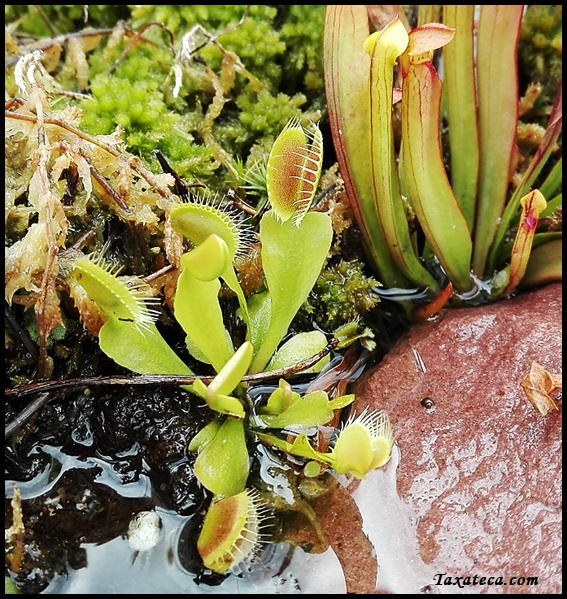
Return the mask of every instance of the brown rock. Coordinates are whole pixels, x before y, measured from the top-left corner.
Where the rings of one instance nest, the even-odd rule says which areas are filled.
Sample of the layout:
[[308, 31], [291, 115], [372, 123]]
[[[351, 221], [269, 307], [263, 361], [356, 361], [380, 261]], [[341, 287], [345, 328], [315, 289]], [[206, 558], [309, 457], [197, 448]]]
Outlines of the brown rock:
[[[377, 593], [561, 593], [561, 400], [557, 409], [542, 417], [530, 404], [521, 385], [534, 360], [553, 375], [562, 372], [561, 284], [554, 284], [516, 298], [477, 308], [445, 310], [434, 320], [414, 327], [395, 347], [375, 370], [358, 381], [355, 387], [357, 412], [367, 406], [388, 411], [396, 434], [397, 444], [389, 466], [350, 486], [363, 518], [365, 532], [375, 545], [379, 567]], [[477, 577], [477, 585], [436, 585], [438, 573], [450, 577]], [[488, 584], [488, 577], [501, 577], [505, 585]], [[523, 584], [512, 585], [511, 577], [524, 577]], [[537, 577], [537, 585], [529, 584], [528, 577]]]

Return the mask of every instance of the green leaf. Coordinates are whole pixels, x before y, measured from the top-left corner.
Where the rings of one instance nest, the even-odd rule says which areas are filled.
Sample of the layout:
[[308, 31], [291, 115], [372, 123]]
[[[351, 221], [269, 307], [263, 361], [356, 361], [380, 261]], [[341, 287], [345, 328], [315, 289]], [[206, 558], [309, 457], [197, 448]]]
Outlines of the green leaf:
[[221, 286], [219, 280], [203, 281], [194, 276], [191, 271], [191, 251], [181, 258], [181, 273], [178, 279], [174, 302], [174, 313], [176, 319], [191, 340], [200, 350], [217, 372], [222, 368], [234, 353], [234, 348], [224, 326], [222, 311], [219, 303], [218, 296]]
[[443, 5], [443, 20], [446, 25], [456, 28], [455, 36], [452, 42], [443, 48], [443, 92], [445, 96], [447, 114], [449, 143], [450, 147], [451, 185], [469, 228], [469, 231], [473, 231], [478, 184], [479, 154], [479, 135], [477, 123], [474, 48], [474, 5]]
[[[281, 346], [274, 355], [267, 366], [266, 370], [270, 371], [289, 367], [312, 357], [325, 348], [327, 344], [326, 336], [320, 331], [309, 331], [296, 334]], [[303, 373], [318, 373], [330, 360], [330, 356], [328, 353], [312, 367], [301, 372]]]
[[207, 398], [207, 403], [210, 408], [218, 413], [231, 416], [235, 418], [244, 418], [245, 412], [241, 401], [236, 397], [224, 394], [216, 393], [215, 395]]
[[473, 271], [480, 278], [484, 277], [489, 249], [493, 241], [504, 207], [511, 178], [518, 120], [518, 86], [517, 47], [524, 5], [481, 5], [477, 41], [477, 59], [476, 63], [480, 144], [479, 187], [472, 260]]
[[562, 157], [559, 157], [553, 166], [550, 172], [539, 187], [540, 190], [546, 199], [551, 198], [562, 185]]
[[379, 219], [388, 248], [394, 261], [405, 276], [415, 284], [438, 292], [438, 285], [435, 279], [422, 265], [415, 252], [409, 232], [409, 228], [401, 195], [395, 151], [392, 117], [394, 69], [397, 59], [406, 50], [409, 40], [408, 34], [402, 22], [396, 19], [379, 32], [373, 34], [365, 41], [365, 48], [371, 57], [369, 89], [370, 101], [370, 119], [368, 125], [370, 129], [371, 141], [370, 165], [372, 173], [372, 187]]
[[5, 576], [5, 594], [20, 594], [21, 592], [17, 585], [13, 582], [9, 576]]
[[247, 326], [246, 340], [251, 340], [251, 326], [247, 302], [243, 291], [236, 275], [235, 269], [232, 264], [228, 264], [221, 275], [221, 277], [229, 288], [236, 294], [240, 308], [239, 315]]
[[240, 383], [242, 378], [246, 373], [249, 367], [253, 353], [253, 345], [249, 342], [244, 342], [226, 363], [208, 386], [205, 399], [211, 408], [221, 413], [228, 414], [241, 418], [245, 415], [242, 405], [238, 399], [227, 395], [235, 389]]
[[99, 335], [99, 344], [102, 351], [119, 365], [134, 372], [142, 374], [169, 375], [194, 375], [191, 370], [177, 355], [165, 341], [154, 324], [148, 324], [145, 329], [141, 329], [132, 321], [122, 321], [115, 317], [110, 317], [100, 330]]
[[326, 463], [332, 466], [334, 462], [334, 458], [329, 454], [324, 454], [313, 449], [306, 434], [302, 433], [297, 436], [292, 443], [290, 443], [273, 435], [264, 433], [256, 432], [256, 436], [262, 441], [283, 451], [286, 453], [310, 460]]
[[260, 409], [258, 413], [265, 415], [278, 415], [282, 413], [290, 406], [293, 401], [297, 401], [300, 395], [293, 391], [290, 384], [283, 379], [280, 379], [278, 388], [271, 393], [268, 399], [266, 406]]
[[326, 392], [320, 390], [309, 394], [302, 398], [299, 394], [295, 393], [292, 398], [289, 407], [279, 414], [275, 415], [260, 415], [261, 419], [268, 428], [282, 428], [295, 427], [308, 428], [326, 424], [333, 418], [334, 413], [329, 404], [330, 403]]
[[321, 390], [314, 391], [302, 398], [298, 393], [294, 392], [286, 381], [281, 378], [278, 388], [272, 392], [265, 406], [259, 410], [259, 417], [265, 426], [272, 428], [283, 428], [296, 426], [303, 427], [324, 426], [333, 416], [334, 410], [341, 409], [352, 403], [355, 398], [354, 394], [343, 395], [329, 400], [327, 393]]
[[[547, 206], [540, 215], [540, 219], [546, 218], [551, 216], [557, 212], [557, 210], [562, 208], [562, 193], [552, 198], [547, 201]], [[540, 188], [540, 192], [546, 197], [543, 193]]]
[[241, 381], [242, 377], [246, 374], [252, 358], [253, 352], [253, 345], [249, 342], [244, 342], [218, 373], [208, 387], [208, 395], [211, 397], [218, 393], [225, 394], [232, 392]]
[[[504, 211], [496, 232], [488, 258], [488, 266], [490, 270], [495, 268], [499, 258], [500, 248], [519, 209], [521, 200], [526, 195], [530, 189], [555, 148], [557, 140], [562, 130], [562, 89], [560, 86], [551, 112], [545, 134], [536, 152], [526, 170], [519, 185], [515, 190]], [[548, 198], [548, 190], [557, 184], [561, 184], [562, 176], [561, 171], [557, 172], [555, 166], [548, 178], [544, 183], [544, 188], [540, 190], [544, 198]]]
[[227, 417], [214, 436], [203, 448], [195, 461], [194, 472], [201, 484], [216, 496], [229, 496], [236, 495], [245, 489], [249, 471], [249, 459], [245, 437], [243, 420]]
[[523, 289], [530, 288], [556, 281], [562, 281], [562, 239], [556, 239], [539, 246], [532, 250], [525, 273], [519, 285]]
[[378, 216], [374, 194], [373, 177], [369, 163], [371, 151], [369, 82], [370, 78], [370, 58], [364, 49], [364, 41], [368, 38], [369, 28], [367, 7], [363, 5], [327, 5], [324, 36], [324, 53], [325, 85], [331, 131], [341, 175], [364, 242], [370, 264], [382, 282], [389, 288], [407, 288], [409, 284], [390, 254]]
[[329, 401], [329, 407], [334, 410], [341, 409], [351, 404], [355, 399], [355, 394], [348, 394], [346, 395], [339, 396]]
[[268, 331], [271, 315], [271, 298], [268, 290], [251, 295], [248, 299], [248, 306], [250, 321], [251, 336], [250, 341], [256, 349], [261, 346]]
[[291, 220], [280, 224], [272, 211], [268, 211], [262, 218], [260, 225], [260, 234], [262, 245], [261, 256], [267, 285], [271, 300], [271, 313], [269, 327], [249, 369], [252, 374], [263, 371], [274, 353], [301, 305], [305, 302], [319, 275], [327, 257], [331, 245], [333, 234], [331, 219], [327, 214], [312, 212], [307, 213], [299, 226], [295, 226]]
[[440, 109], [442, 84], [431, 62], [409, 65], [404, 77], [402, 103], [402, 162], [404, 175], [412, 206], [431, 248], [442, 266], [449, 279], [459, 291], [466, 292], [472, 288], [470, 269], [472, 242], [468, 226], [448, 180], [443, 161], [440, 134]]
[[188, 451], [201, 451], [207, 444], [213, 440], [221, 426], [222, 422], [217, 419], [215, 419], [201, 429], [191, 440], [188, 446]]

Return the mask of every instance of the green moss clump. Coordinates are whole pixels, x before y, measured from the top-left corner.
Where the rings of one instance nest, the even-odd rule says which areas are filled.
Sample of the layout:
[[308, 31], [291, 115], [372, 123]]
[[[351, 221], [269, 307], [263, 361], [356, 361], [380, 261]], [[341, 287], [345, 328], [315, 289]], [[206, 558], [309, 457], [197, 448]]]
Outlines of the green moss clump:
[[525, 77], [525, 84], [538, 83], [542, 85], [542, 93], [535, 106], [542, 108], [552, 103], [562, 79], [562, 5], [528, 5], [523, 20], [518, 49], [520, 73]]
[[360, 319], [377, 305], [380, 297], [372, 289], [379, 284], [374, 278], [366, 276], [363, 272], [364, 264], [356, 259], [349, 261], [341, 259], [336, 265], [327, 267], [322, 271], [310, 296], [302, 308], [303, 317], [315, 322], [325, 330], [334, 330], [347, 323]]
[[[132, 27], [136, 30], [150, 22], [159, 22], [164, 24], [178, 39], [198, 25], [212, 36], [219, 36], [218, 41], [223, 47], [237, 55], [243, 63], [256, 77], [270, 82], [272, 86], [277, 86], [281, 75], [280, 58], [286, 50], [286, 45], [281, 39], [281, 35], [274, 27], [274, 20], [277, 15], [277, 10], [274, 6], [260, 5], [250, 6], [243, 22], [234, 29], [246, 11], [246, 5], [194, 5], [178, 6], [167, 5], [163, 6], [132, 6]], [[209, 66], [215, 70], [220, 68], [223, 53], [215, 44], [209, 43], [206, 34], [195, 30], [193, 39], [196, 45], [204, 44], [199, 54]]]
[[[313, 100], [314, 107], [323, 109], [324, 103], [323, 52], [323, 37], [326, 5], [290, 5], [286, 21], [282, 27], [281, 32], [287, 48], [286, 56], [283, 66], [283, 78], [287, 91], [302, 82], [308, 98]], [[321, 106], [318, 99], [322, 99]]]
[[18, 29], [19, 31], [43, 37], [50, 37], [56, 32], [62, 34], [74, 32], [86, 26], [94, 28], [113, 28], [119, 20], [128, 18], [130, 13], [126, 6], [118, 5], [87, 5], [86, 15], [81, 5], [5, 5], [5, 23], [11, 23], [19, 20]]
[[212, 151], [208, 148], [195, 142], [189, 117], [170, 109], [164, 98], [163, 87], [168, 71], [159, 64], [166, 64], [167, 54], [164, 49], [145, 46], [133, 49], [113, 74], [109, 75], [109, 61], [103, 60], [102, 69], [98, 64], [105, 52], [101, 51], [91, 61], [92, 71], [102, 71], [92, 77], [90, 91], [92, 97], [82, 102], [81, 106], [84, 112], [82, 127], [91, 134], [110, 134], [118, 124], [124, 129], [124, 139], [130, 152], [142, 157], [154, 169], [161, 170], [153, 151], [160, 150], [174, 165], [181, 177], [186, 175], [189, 179], [212, 176], [218, 166]]

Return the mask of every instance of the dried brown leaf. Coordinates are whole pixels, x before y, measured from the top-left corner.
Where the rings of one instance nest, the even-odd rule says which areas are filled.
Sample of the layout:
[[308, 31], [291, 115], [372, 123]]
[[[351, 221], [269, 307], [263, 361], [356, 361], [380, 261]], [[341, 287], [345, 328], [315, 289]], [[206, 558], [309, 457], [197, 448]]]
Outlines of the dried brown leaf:
[[49, 336], [56, 327], [63, 324], [62, 316], [59, 304], [59, 298], [55, 289], [55, 285], [53, 277], [44, 277], [45, 281], [42, 281], [42, 291], [34, 307], [37, 315], [38, 329], [40, 336], [45, 340], [44, 343], [46, 343]]
[[68, 40], [65, 64], [65, 68], [69, 70], [70, 74], [74, 74], [76, 77], [76, 81], [77, 89], [82, 90], [88, 88], [89, 78], [89, 71], [88, 64], [84, 47], [84, 40], [80, 38], [72, 38]]
[[21, 494], [18, 486], [14, 484], [14, 493], [11, 501], [12, 515], [12, 526], [6, 529], [5, 534], [7, 546], [6, 558], [11, 571], [17, 574], [20, 570], [24, 549], [24, 533], [25, 531], [23, 519]]
[[89, 333], [94, 336], [98, 336], [99, 331], [106, 319], [103, 314], [94, 301], [89, 298], [85, 290], [79, 285], [75, 281], [71, 281], [69, 287], [69, 294], [72, 298], [79, 313], [79, 317], [82, 323]]
[[530, 372], [522, 382], [521, 385], [526, 394], [527, 398], [536, 410], [537, 410], [544, 416], [553, 410], [559, 410], [553, 397], [561, 391], [562, 387], [562, 374], [551, 374], [536, 362], [532, 362]]

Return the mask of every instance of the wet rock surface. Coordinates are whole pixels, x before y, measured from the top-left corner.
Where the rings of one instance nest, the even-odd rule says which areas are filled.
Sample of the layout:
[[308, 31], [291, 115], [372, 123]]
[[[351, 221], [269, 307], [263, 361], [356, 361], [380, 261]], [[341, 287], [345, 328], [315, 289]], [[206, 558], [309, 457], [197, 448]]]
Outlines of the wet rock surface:
[[[358, 410], [368, 407], [387, 410], [396, 432], [397, 449], [387, 470], [353, 488], [363, 515], [373, 511], [377, 529], [373, 537], [380, 569], [375, 593], [562, 593], [561, 536], [561, 400], [556, 401], [559, 409], [542, 417], [529, 403], [521, 385], [534, 360], [554, 375], [562, 372], [561, 284], [554, 284], [507, 301], [476, 308], [443, 311], [436, 319], [417, 326], [407, 333], [376, 369], [355, 383]], [[476, 574], [477, 584], [460, 587], [455, 577], [468, 577], [472, 583]], [[507, 584], [487, 584], [488, 577], [495, 577]], [[416, 548], [404, 555], [397, 545]], [[393, 488], [397, 506], [391, 510]], [[368, 572], [368, 578], [374, 579], [375, 572]]]

